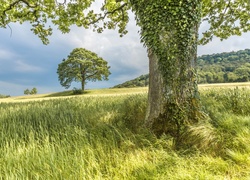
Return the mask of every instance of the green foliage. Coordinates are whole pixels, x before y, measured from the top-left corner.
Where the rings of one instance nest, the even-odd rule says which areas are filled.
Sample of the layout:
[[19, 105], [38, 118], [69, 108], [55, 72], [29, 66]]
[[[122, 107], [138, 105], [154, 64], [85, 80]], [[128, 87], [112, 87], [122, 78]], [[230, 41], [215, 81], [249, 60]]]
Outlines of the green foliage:
[[142, 75], [139, 77], [129, 81], [127, 81], [121, 84], [116, 85], [112, 88], [124, 88], [139, 87], [147, 87], [149, 84], [149, 76], [148, 74], [146, 75]]
[[[211, 119], [210, 124], [202, 124], [192, 127], [192, 141], [188, 143], [195, 143], [195, 147], [191, 145], [188, 149], [177, 151], [173, 149], [172, 139], [164, 135], [158, 139], [150, 132], [137, 124], [143, 121], [147, 100], [147, 94], [138, 95], [118, 96], [76, 97], [16, 103], [0, 103], [0, 149], [0, 179], [105, 179], [168, 179], [172, 180], [181, 179], [246, 179], [250, 176], [249, 171], [250, 142], [249, 138], [250, 134], [249, 113], [239, 114], [231, 109], [230, 100], [226, 96], [236, 96], [241, 103], [250, 95], [249, 89], [219, 89], [217, 90], [201, 90], [201, 97], [205, 110], [209, 113], [215, 113], [216, 118]], [[246, 101], [245, 106], [250, 110], [250, 102]]]
[[215, 36], [221, 38], [221, 40], [226, 39], [231, 36], [234, 35], [240, 36], [243, 33], [250, 31], [250, 24], [249, 20], [250, 4], [249, 0], [238, 0], [230, 1], [232, 0], [224, 1], [218, 1], [214, 2], [213, 0], [203, 0], [203, 12], [202, 10], [203, 21], [207, 22], [210, 26], [208, 30], [204, 32], [201, 41], [202, 44], [205, 44], [212, 40], [213, 36]]
[[24, 94], [26, 95], [30, 95], [28, 94], [33, 95], [37, 94], [37, 88], [33, 87], [35, 88], [33, 88], [30, 90], [28, 89], [24, 90]]
[[[130, 7], [127, 0], [117, 2], [113, 0], [108, 0], [103, 4], [99, 4], [101, 11], [95, 11], [92, 5], [96, 0], [81, 1], [83, 0], [74, 1], [73, 0], [61, 2], [57, 0], [44, 0], [34, 1], [36, 0], [29, 1], [23, 0], [9, 1], [10, 0], [2, 2], [0, 9], [0, 27], [7, 28], [11, 22], [18, 22], [21, 24], [24, 22], [29, 22], [32, 26], [31, 31], [35, 34], [41, 39], [44, 44], [49, 44], [48, 36], [52, 35], [52, 28], [50, 25], [51, 23], [64, 33], [68, 33], [72, 25], [77, 25], [78, 27], [82, 27], [87, 28], [92, 27], [94, 31], [101, 33], [104, 29], [113, 29], [117, 28], [121, 36], [127, 33], [126, 26], [129, 19], [128, 16], [128, 12], [127, 12]], [[103, 20], [106, 22], [101, 23]]]
[[[107, 0], [100, 5], [96, 0], [81, 1], [83, 0], [73, 1], [44, 0], [34, 1], [19, 0], [13, 1], [3, 1], [0, 8], [0, 27], [7, 28], [11, 22], [18, 22], [21, 24], [28, 21], [31, 25], [31, 31], [39, 37], [45, 45], [49, 43], [48, 36], [52, 35], [52, 30], [51, 23], [64, 33], [68, 33], [72, 25], [77, 25], [78, 27], [91, 28], [99, 33], [103, 32], [104, 29], [113, 29], [117, 28], [121, 36], [125, 35], [127, 33], [126, 26], [129, 20], [128, 12], [131, 10], [131, 4], [136, 14], [141, 13], [144, 8], [151, 13], [141, 18], [140, 22], [144, 22], [143, 18], [145, 18], [145, 22], [160, 27], [165, 25], [169, 22], [164, 23], [155, 21], [158, 18], [163, 19], [165, 13], [170, 12], [166, 15], [173, 15], [173, 20], [177, 20], [181, 25], [183, 21], [183, 29], [187, 25], [186, 21], [189, 16], [185, 15], [184, 11], [189, 9], [192, 10], [192, 3], [196, 3], [193, 1], [176, 1], [172, 0], [164, 1], [152, 1], [152, 5], [150, 1], [132, 0]], [[208, 42], [215, 36], [225, 39], [232, 35], [239, 35], [243, 32], [247, 32], [250, 28], [249, 19], [250, 4], [248, 0], [222, 1], [202, 0], [202, 20], [207, 22], [210, 26], [209, 30], [205, 32], [202, 41], [203, 44]], [[174, 8], [176, 4], [186, 4], [187, 8], [176, 9]], [[93, 8], [92, 4], [99, 5], [99, 8]], [[153, 33], [148, 35], [153, 37]]]
[[59, 64], [57, 69], [58, 77], [59, 80], [61, 85], [66, 88], [69, 88], [72, 82], [72, 81], [81, 82], [82, 86], [82, 90], [84, 91], [84, 86], [86, 83], [86, 81], [95, 81], [108, 80], [108, 76], [110, 75], [110, 66], [107, 66], [107, 61], [106, 61], [100, 57], [95, 53], [90, 51], [83, 48], [75, 48], [70, 54], [67, 59], [63, 59], [62, 63]]
[[73, 88], [72, 92], [74, 96], [75, 95], [83, 94], [83, 90], [81, 89]]
[[209, 55], [204, 55], [200, 56], [197, 60], [198, 67], [199, 83], [213, 83], [234, 82], [246, 82], [250, 80], [250, 64], [249, 66], [250, 58], [250, 52], [249, 48], [244, 50], [237, 51], [235, 52], [221, 53]]
[[[136, 15], [138, 24], [141, 28], [141, 40], [152, 52], [156, 54], [159, 61], [161, 72], [164, 78], [164, 83], [174, 87], [174, 80], [178, 85], [178, 80], [179, 76], [176, 76], [176, 71], [177, 67], [184, 71], [193, 57], [193, 52], [196, 52], [197, 34], [197, 28], [196, 28], [200, 21], [201, 7], [200, 1], [180, 0], [182, 1], [162, 1], [164, 0], [156, 1], [148, 1], [144, 0], [142, 1], [134, 0], [130, 2]], [[190, 48], [195, 48], [193, 49], [190, 52]], [[181, 74], [187, 72], [179, 72]]]
[[29, 89], [25, 89], [24, 92], [25, 95], [29, 95], [30, 94], [30, 90]]
[[32, 88], [32, 90], [30, 92], [31, 95], [33, 95], [37, 94], [37, 88], [33, 87], [35, 88]]

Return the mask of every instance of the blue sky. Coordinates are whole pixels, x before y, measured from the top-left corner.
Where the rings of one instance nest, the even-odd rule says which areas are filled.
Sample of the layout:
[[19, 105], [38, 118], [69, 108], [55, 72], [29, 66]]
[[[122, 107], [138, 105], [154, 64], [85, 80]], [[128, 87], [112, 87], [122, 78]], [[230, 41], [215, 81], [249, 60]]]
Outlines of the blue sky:
[[[30, 31], [30, 25], [25, 23], [21, 25], [15, 24], [10, 25], [12, 32], [9, 28], [5, 29], [0, 29], [0, 94], [15, 96], [22, 95], [25, 89], [36, 87], [39, 93], [45, 93], [56, 92], [66, 90], [60, 84], [58, 80], [57, 67], [64, 57], [65, 59], [74, 48], [83, 47], [96, 53], [107, 61], [111, 68], [111, 74], [108, 81], [88, 82], [86, 86], [87, 89], [107, 88], [119, 84], [137, 77], [148, 72], [148, 60], [146, 50], [140, 42], [140, 38], [138, 32], [139, 28], [136, 25], [132, 17], [128, 27], [129, 33], [121, 39], [117, 32], [109, 29], [101, 34], [94, 33], [91, 29], [87, 30], [80, 28], [73, 27], [69, 34], [63, 34], [59, 31], [55, 29], [53, 34], [50, 38], [50, 45], [43, 45], [39, 38]], [[250, 32], [239, 37], [236, 36], [222, 42], [217, 38], [207, 45], [198, 47], [198, 55], [233, 51], [250, 48]], [[71, 89], [74, 87], [80, 88], [80, 84], [74, 82], [70, 88]], [[203, 24], [200, 29], [203, 30], [207, 27]]]

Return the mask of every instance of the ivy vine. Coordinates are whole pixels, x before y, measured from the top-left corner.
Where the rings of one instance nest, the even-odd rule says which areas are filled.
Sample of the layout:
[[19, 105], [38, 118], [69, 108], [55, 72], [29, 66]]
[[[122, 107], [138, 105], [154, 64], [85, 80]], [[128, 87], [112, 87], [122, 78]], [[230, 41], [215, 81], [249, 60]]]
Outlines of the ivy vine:
[[[158, 131], [170, 131], [166, 124], [174, 124], [172, 127], [172, 134], [177, 134], [174, 136], [179, 136], [181, 130], [184, 124], [188, 124], [190, 121], [197, 120], [196, 115], [199, 107], [198, 102], [198, 93], [195, 68], [196, 53], [198, 41], [198, 29], [201, 19], [201, 1], [199, 0], [148, 0], [131, 0], [131, 4], [135, 11], [137, 22], [141, 28], [141, 40], [147, 48], [151, 49], [157, 56], [159, 62], [159, 66], [163, 79], [165, 88], [164, 91], [164, 95], [166, 99], [165, 108], [165, 112], [158, 117], [158, 123], [159, 123], [167, 127], [160, 127]], [[155, 126], [152, 128], [158, 130]]]

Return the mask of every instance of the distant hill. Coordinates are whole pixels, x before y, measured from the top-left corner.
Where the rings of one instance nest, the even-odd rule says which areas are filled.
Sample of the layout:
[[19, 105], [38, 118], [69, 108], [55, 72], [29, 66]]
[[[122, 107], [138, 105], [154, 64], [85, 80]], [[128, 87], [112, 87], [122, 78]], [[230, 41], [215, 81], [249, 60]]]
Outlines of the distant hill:
[[113, 87], [114, 88], [123, 88], [138, 87], [144, 87], [148, 86], [149, 82], [149, 74], [145, 74], [147, 75], [142, 75], [137, 78], [133, 79], [134, 80], [127, 81], [121, 84], [119, 84]]
[[[220, 53], [208, 55], [203, 55], [197, 58], [197, 66], [199, 80], [199, 84], [212, 83], [217, 83], [240, 82], [246, 82], [250, 81], [250, 49], [246, 49], [244, 50]], [[149, 75], [147, 74], [134, 79], [112, 87], [114, 88], [137, 87], [143, 87], [148, 86], [148, 79]]]

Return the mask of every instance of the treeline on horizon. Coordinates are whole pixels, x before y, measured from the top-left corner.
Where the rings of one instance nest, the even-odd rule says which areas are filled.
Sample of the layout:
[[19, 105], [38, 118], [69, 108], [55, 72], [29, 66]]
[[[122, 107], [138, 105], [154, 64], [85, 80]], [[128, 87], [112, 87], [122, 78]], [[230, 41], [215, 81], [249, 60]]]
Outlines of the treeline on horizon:
[[[250, 81], [250, 49], [228, 52], [218, 53], [209, 55], [205, 55], [199, 56], [197, 60], [198, 82], [200, 84], [215, 83], [219, 83], [242, 82], [246, 82]], [[112, 88], [146, 87], [149, 83], [149, 76], [148, 74], [142, 75], [134, 79], [115, 86]]]

